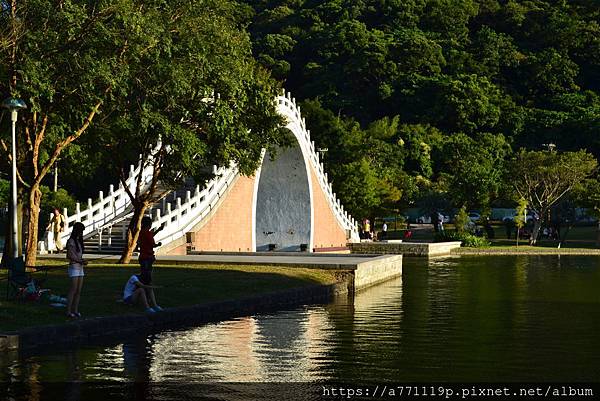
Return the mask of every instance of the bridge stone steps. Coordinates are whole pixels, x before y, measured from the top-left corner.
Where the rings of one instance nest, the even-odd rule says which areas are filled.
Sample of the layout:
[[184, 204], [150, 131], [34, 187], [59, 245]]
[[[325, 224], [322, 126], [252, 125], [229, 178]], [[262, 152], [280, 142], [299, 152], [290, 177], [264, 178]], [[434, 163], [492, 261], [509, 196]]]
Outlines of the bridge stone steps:
[[[108, 230], [103, 230], [101, 243], [99, 247], [100, 239], [100, 235], [97, 233], [86, 238], [84, 242], [86, 247], [86, 252], [92, 253], [115, 254], [120, 254], [126, 245], [126, 232], [132, 217], [128, 217], [118, 223], [113, 225], [109, 234]], [[186, 184], [183, 188], [171, 192], [161, 200], [147, 210], [146, 215], [150, 216], [154, 216], [159, 209], [161, 215], [165, 213], [169, 208], [174, 209], [177, 205], [177, 198], [184, 199], [190, 191], [190, 185]]]

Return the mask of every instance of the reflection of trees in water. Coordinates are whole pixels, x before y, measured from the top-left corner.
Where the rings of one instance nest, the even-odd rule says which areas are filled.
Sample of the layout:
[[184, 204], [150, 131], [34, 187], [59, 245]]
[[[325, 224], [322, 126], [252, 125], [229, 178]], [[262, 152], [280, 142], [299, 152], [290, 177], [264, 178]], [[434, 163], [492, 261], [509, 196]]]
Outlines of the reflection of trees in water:
[[461, 257], [456, 263], [432, 261], [425, 269], [405, 269], [404, 286], [405, 335], [403, 360], [410, 361], [401, 376], [407, 380], [515, 380], [565, 380], [565, 366], [570, 366], [570, 377], [593, 378], [593, 373], [583, 368], [600, 362], [599, 354], [586, 352], [593, 342], [592, 325], [600, 325], [599, 315], [595, 313], [592, 298], [600, 298], [594, 283], [598, 283], [598, 270], [589, 269], [590, 259], [578, 261], [588, 269], [583, 274], [577, 267], [577, 258], [546, 256], [495, 256], [491, 257]]
[[599, 258], [591, 256], [558, 256], [519, 257], [527, 261], [527, 270], [525, 294], [521, 304], [523, 318], [518, 332], [519, 336], [514, 338], [514, 352], [518, 362], [525, 363], [536, 360], [535, 369], [523, 369], [522, 374], [531, 381], [542, 380], [566, 381], [565, 376], [577, 381], [597, 381], [600, 377], [597, 369], [589, 369], [600, 365], [600, 354], [588, 351], [597, 347], [597, 328], [600, 324], [598, 283], [600, 279]]
[[[248, 317], [183, 331], [168, 332], [153, 336], [133, 336], [121, 345], [99, 348], [56, 350], [52, 353], [32, 358], [24, 363], [20, 361], [12, 363], [15, 367], [12, 371], [6, 367], [2, 369], [3, 379], [24, 383], [29, 376], [36, 377], [33, 381], [47, 387], [49, 381], [64, 383], [58, 389], [65, 399], [107, 399], [107, 394], [123, 399], [169, 398], [176, 389], [159, 383], [184, 383], [188, 384], [212, 382], [309, 381], [319, 377], [321, 358], [330, 342], [331, 326], [323, 307], [317, 306], [265, 316]], [[35, 399], [35, 387], [28, 384], [25, 390]], [[120, 384], [94, 387], [100, 380]], [[23, 395], [25, 391], [22, 387], [17, 394]]]
[[[48, 399], [82, 400], [82, 384], [85, 380], [84, 371], [83, 351], [57, 348], [52, 350], [52, 354], [44, 354], [31, 356], [19, 357], [18, 352], [10, 353], [2, 353], [0, 365], [0, 382], [4, 384], [2, 392], [6, 399], [22, 399], [30, 401], [36, 401]], [[97, 357], [96, 353], [86, 352], [86, 356]]]
[[596, 327], [600, 326], [599, 304], [600, 258], [595, 257], [478, 257], [406, 263], [403, 277], [357, 293], [355, 298], [343, 297], [326, 306], [315, 306], [268, 315], [243, 318], [182, 331], [135, 337], [122, 345], [72, 350], [52, 349], [45, 355], [20, 358], [16, 355], [0, 358], [0, 381], [5, 383], [6, 394], [16, 399], [48, 399], [47, 381], [70, 382], [66, 394], [61, 386], [59, 399], [109, 400], [104, 391], [90, 391], [88, 383], [100, 380], [138, 382], [138, 386], [123, 384], [115, 392], [119, 399], [161, 398], [162, 393], [172, 396], [179, 390], [159, 385], [149, 387], [148, 382], [200, 383], [226, 381], [310, 381], [314, 380], [365, 381], [483, 380], [493, 376], [495, 380], [580, 380], [597, 381], [600, 354], [596, 353]]
[[330, 378], [340, 380], [379, 380], [383, 378], [380, 373], [381, 369], [396, 369], [389, 357], [397, 353], [402, 342], [401, 329], [404, 317], [402, 310], [402, 277], [392, 280], [360, 291], [352, 297], [339, 297], [331, 304], [326, 307], [327, 317], [331, 325], [331, 332], [326, 345], [326, 353], [322, 356], [321, 375]]
[[402, 372], [404, 378], [415, 380], [496, 380], [499, 370], [504, 368], [498, 362], [515, 353], [510, 338], [520, 335], [520, 323], [523, 319], [522, 300], [527, 289], [528, 268], [526, 264], [515, 264], [515, 257], [489, 257], [465, 257], [450, 259], [430, 260], [427, 266], [420, 266], [405, 274], [405, 292], [406, 340], [404, 344], [405, 358], [412, 368]]
[[42, 399], [43, 393], [43, 384], [41, 383], [40, 372], [40, 364], [34, 361], [28, 364], [15, 366], [11, 371], [11, 382], [6, 392], [7, 397], [11, 392], [15, 395], [15, 399], [26, 399], [29, 401], [38, 401]]

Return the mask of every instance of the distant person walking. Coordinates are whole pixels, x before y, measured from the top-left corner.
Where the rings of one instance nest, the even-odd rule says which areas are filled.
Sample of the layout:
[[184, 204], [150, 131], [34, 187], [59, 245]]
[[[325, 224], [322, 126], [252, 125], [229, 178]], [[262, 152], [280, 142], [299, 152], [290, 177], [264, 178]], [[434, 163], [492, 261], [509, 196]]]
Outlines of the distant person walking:
[[560, 241], [561, 239], [561, 234], [560, 230], [561, 226], [561, 220], [557, 218], [554, 222], [553, 225], [554, 230], [553, 231], [553, 238]]
[[71, 318], [79, 318], [81, 315], [78, 310], [84, 275], [83, 267], [88, 263], [83, 258], [84, 249], [83, 234], [85, 227], [82, 223], [78, 222], [73, 225], [71, 235], [67, 242], [67, 259], [69, 260], [68, 273], [71, 280], [71, 286], [68, 293], [67, 316]]
[[388, 227], [385, 221], [384, 220], [382, 227], [381, 236], [381, 240], [387, 240], [387, 233]]
[[505, 226], [506, 235], [507, 239], [511, 239], [512, 235], [513, 228], [514, 224], [514, 221], [512, 217], [505, 217], [503, 221]]
[[444, 231], [443, 222], [444, 216], [439, 212], [437, 212], [438, 230], [439, 232], [443, 232]]
[[155, 257], [154, 248], [162, 245], [160, 242], [156, 243], [154, 237], [162, 228], [162, 227], [155, 231], [151, 231], [152, 222], [151, 218], [146, 216], [142, 218], [141, 229], [138, 242], [139, 248], [139, 260], [141, 271], [140, 280], [147, 285], [152, 285], [152, 274], [153, 264], [156, 258]]
[[365, 219], [364, 222], [363, 226], [365, 239], [371, 239], [371, 225], [369, 219]]
[[53, 236], [54, 246], [54, 250], [58, 253], [63, 251], [64, 247], [62, 242], [61, 235], [66, 229], [66, 220], [64, 216], [60, 212], [57, 208], [54, 208], [52, 217], [47, 227], [46, 226], [46, 231], [52, 232]]
[[484, 228], [488, 239], [494, 239], [495, 237], [495, 233], [493, 227], [491, 226], [489, 217], [485, 217], [484, 222]]
[[436, 233], [439, 232], [439, 215], [437, 212], [433, 212], [431, 215], [431, 222]]

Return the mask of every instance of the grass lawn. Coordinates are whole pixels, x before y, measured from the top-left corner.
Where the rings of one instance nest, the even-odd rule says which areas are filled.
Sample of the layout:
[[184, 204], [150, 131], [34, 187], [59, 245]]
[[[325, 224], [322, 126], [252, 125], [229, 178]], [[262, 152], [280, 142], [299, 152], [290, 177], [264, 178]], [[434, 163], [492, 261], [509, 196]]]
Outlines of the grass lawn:
[[[566, 234], [566, 238], [561, 245], [561, 248], [578, 249], [598, 249], [596, 242], [596, 238], [597, 234], [595, 226], [576, 226], [567, 231], [566, 227], [561, 229], [561, 236]], [[504, 226], [494, 226], [495, 235], [495, 239], [491, 241], [491, 248], [512, 248], [516, 247], [516, 240], [514, 237], [514, 229], [510, 240], [506, 238], [506, 232]], [[519, 248], [526, 247], [532, 250], [542, 248], [557, 248], [560, 241], [544, 239], [540, 239], [535, 247], [528, 247], [528, 240], [519, 240]]]
[[[596, 244], [597, 232], [596, 226], [574, 226], [567, 233], [566, 240], [562, 243], [561, 248], [578, 249], [598, 249]], [[514, 228], [512, 233], [513, 238], [507, 239], [504, 225], [492, 225], [495, 235], [495, 239], [491, 240], [491, 244], [490, 248], [499, 248], [514, 249], [516, 246], [516, 240], [514, 237]], [[432, 241], [434, 237], [434, 232], [432, 226], [428, 224], [424, 225], [413, 225], [413, 233], [412, 240], [421, 241]], [[539, 240], [537, 246], [533, 247], [528, 247], [528, 240], [519, 240], [519, 249], [526, 247], [530, 250], [545, 248], [557, 248], [558, 241], [543, 239]], [[405, 230], [399, 230], [395, 232], [391, 230], [390, 234], [390, 238], [402, 238]], [[454, 230], [453, 224], [445, 224], [445, 230]], [[564, 227], [560, 230], [562, 236], [568, 231]]]
[[510, 254], [539, 255], [567, 255], [571, 254], [578, 255], [600, 255], [600, 249], [588, 247], [589, 248], [571, 246], [558, 248], [554, 247], [519, 245], [518, 247], [514, 246], [495, 246], [475, 248], [463, 247], [454, 250], [453, 253], [461, 255], [483, 254], [484, 255], [506, 255]]
[[[154, 267], [153, 279], [155, 284], [163, 287], [155, 290], [158, 303], [164, 307], [184, 306], [216, 301], [235, 299], [275, 291], [317, 284], [329, 284], [335, 282], [333, 274], [324, 270], [265, 266], [194, 266], [184, 267], [180, 266], [158, 265]], [[121, 299], [124, 285], [131, 275], [139, 271], [138, 265], [91, 264], [85, 268], [86, 274], [83, 285], [80, 306], [80, 311], [84, 317], [93, 317], [137, 313], [143, 313], [142, 308], [130, 306], [117, 301]], [[15, 330], [24, 327], [63, 323], [69, 321], [65, 316], [65, 308], [50, 307], [46, 302], [6, 301], [6, 279], [0, 283], [0, 332]], [[70, 284], [64, 263], [60, 261], [43, 260], [38, 264], [63, 266], [49, 272], [42, 287], [51, 289], [53, 294], [66, 296]], [[4, 270], [1, 277], [7, 277]]]

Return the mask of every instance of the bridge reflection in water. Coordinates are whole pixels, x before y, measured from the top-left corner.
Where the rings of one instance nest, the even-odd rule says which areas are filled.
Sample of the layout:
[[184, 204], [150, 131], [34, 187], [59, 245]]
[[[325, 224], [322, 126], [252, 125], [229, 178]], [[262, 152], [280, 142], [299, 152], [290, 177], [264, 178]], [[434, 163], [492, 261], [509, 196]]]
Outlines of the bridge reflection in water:
[[[403, 276], [357, 293], [354, 299], [344, 297], [326, 305], [314, 305], [267, 315], [259, 315], [183, 330], [138, 336], [118, 345], [81, 347], [77, 349], [51, 350], [42, 355], [0, 358], [0, 381], [15, 386], [19, 383], [29, 395], [40, 393], [49, 382], [106, 382], [114, 384], [141, 383], [136, 389], [145, 394], [164, 392], [157, 399], [171, 399], [166, 390], [169, 384], [245, 382], [335, 382], [358, 383], [366, 381], [513, 381], [598, 382], [600, 357], [597, 351], [597, 328], [600, 324], [600, 257], [511, 257], [468, 257], [438, 260], [405, 260]], [[171, 388], [171, 396], [182, 389]], [[70, 386], [76, 394], [78, 386]]]
[[[295, 310], [279, 312], [272, 315], [257, 315], [180, 331], [171, 331], [148, 336], [139, 336], [118, 345], [100, 348], [68, 349], [59, 354], [32, 356], [27, 363], [19, 366], [28, 369], [37, 366], [31, 379], [24, 370], [8, 372], [11, 380], [28, 382], [51, 381], [86, 381], [169, 382], [302, 382], [334, 379], [339, 368], [336, 364], [347, 353], [374, 352], [378, 342], [391, 340], [390, 336], [383, 335], [384, 326], [401, 324], [402, 313], [394, 313], [393, 317], [382, 312], [381, 306], [393, 298], [401, 310], [402, 280], [398, 278], [357, 293], [354, 299], [342, 295], [329, 305], [310, 306]], [[37, 360], [43, 361], [39, 366]]]

